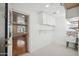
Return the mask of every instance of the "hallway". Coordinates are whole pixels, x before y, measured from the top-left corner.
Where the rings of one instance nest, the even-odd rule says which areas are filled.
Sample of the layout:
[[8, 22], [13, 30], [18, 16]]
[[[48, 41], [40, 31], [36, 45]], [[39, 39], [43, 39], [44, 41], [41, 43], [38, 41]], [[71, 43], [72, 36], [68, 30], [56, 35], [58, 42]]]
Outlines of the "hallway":
[[[78, 54], [78, 52], [71, 48], [67, 48], [64, 46], [53, 43], [50, 44], [38, 50], [33, 52], [30, 54], [29, 53], [28, 56], [77, 56]], [[27, 54], [22, 55], [25, 56], [27, 55]]]

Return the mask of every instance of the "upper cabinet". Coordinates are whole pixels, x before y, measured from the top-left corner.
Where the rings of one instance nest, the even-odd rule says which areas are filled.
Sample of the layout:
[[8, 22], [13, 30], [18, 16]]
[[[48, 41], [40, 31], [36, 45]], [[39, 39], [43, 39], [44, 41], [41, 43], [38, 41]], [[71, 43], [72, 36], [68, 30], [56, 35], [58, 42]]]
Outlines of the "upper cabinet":
[[40, 24], [52, 26], [56, 26], [55, 19], [52, 15], [53, 14], [48, 14], [44, 12], [40, 12], [42, 13], [39, 13]]

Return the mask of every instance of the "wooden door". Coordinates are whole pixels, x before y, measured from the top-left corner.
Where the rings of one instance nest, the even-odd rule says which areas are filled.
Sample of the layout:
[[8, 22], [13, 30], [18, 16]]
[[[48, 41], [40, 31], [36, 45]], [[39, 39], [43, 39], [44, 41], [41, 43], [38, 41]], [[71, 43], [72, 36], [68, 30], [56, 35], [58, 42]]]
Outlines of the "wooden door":
[[28, 16], [23, 14], [19, 13], [13, 11], [13, 46], [12, 50], [13, 48], [12, 52], [13, 56], [22, 55], [20, 54], [28, 53]]

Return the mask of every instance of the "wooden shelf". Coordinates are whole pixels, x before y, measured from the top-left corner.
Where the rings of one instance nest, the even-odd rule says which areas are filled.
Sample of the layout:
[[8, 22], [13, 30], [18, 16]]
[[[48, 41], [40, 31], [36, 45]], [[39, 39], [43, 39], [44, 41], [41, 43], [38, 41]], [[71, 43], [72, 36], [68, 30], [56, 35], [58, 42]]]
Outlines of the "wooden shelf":
[[79, 22], [77, 21], [72, 21], [69, 23], [72, 23], [75, 24], [73, 23], [77, 24]]
[[79, 32], [79, 29], [73, 29], [75, 30]]
[[79, 32], [79, 28], [78, 27], [74, 27], [69, 29], [73, 29]]
[[78, 29], [78, 27], [70, 27], [70, 29]]
[[13, 22], [13, 25], [17, 25], [26, 26], [29, 24], [19, 24], [15, 22]]
[[22, 36], [23, 35], [27, 35], [29, 33], [27, 32], [23, 33], [14, 33], [13, 37]]

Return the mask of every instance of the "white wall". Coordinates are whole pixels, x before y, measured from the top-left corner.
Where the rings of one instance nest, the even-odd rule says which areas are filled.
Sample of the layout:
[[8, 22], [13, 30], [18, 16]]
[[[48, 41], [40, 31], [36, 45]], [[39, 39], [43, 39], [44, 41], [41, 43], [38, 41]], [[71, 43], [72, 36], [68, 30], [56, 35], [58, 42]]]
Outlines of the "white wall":
[[66, 45], [66, 20], [64, 16], [59, 16], [61, 17], [57, 17], [56, 20], [56, 26], [54, 34], [54, 38], [53, 42], [64, 46]]
[[[16, 12], [24, 13], [24, 14], [29, 15], [29, 50], [30, 50], [30, 52], [32, 52], [40, 48], [41, 48], [45, 46], [48, 44], [52, 43], [52, 40], [53, 42], [64, 43], [64, 38], [65, 38], [65, 20], [59, 16], [58, 18], [56, 18], [56, 24], [57, 24], [57, 26], [55, 30], [54, 29], [52, 26], [44, 26], [44, 25], [41, 25], [39, 24], [39, 16], [38, 16], [38, 13], [34, 11], [31, 11], [29, 10], [29, 11], [28, 10], [25, 10], [25, 7], [23, 7], [23, 5], [18, 5], [18, 4], [15, 4], [15, 5], [14, 4], [11, 7], [12, 10], [16, 11]], [[40, 28], [47, 29], [47, 30], [42, 30]], [[25, 6], [25, 5], [24, 6]], [[57, 15], [58, 16], [58, 15]], [[62, 17], [63, 17], [63, 16]], [[48, 29], [49, 29], [49, 30]], [[62, 37], [63, 36], [63, 37]]]

